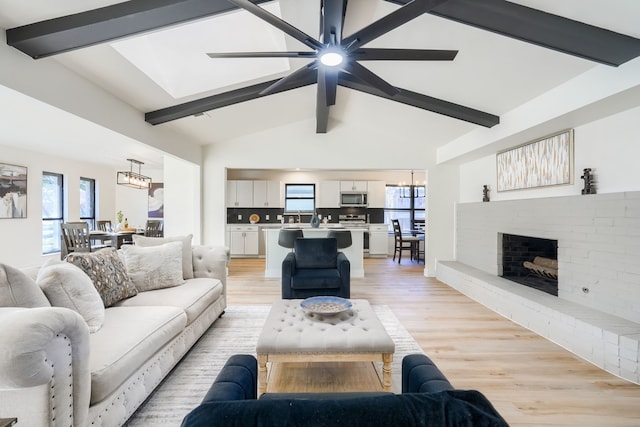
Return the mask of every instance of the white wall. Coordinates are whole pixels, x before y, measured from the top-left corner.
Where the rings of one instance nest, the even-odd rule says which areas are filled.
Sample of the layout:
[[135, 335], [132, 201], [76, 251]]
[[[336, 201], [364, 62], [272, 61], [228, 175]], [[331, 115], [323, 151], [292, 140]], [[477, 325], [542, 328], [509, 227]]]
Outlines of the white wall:
[[201, 191], [200, 166], [165, 155], [164, 170], [164, 195], [165, 199], [164, 212], [164, 236], [173, 236], [193, 234], [193, 244], [199, 244], [201, 231]]
[[581, 178], [584, 168], [591, 168], [595, 176], [597, 193], [610, 193], [640, 190], [640, 179], [637, 175], [637, 163], [640, 156], [640, 106], [575, 128], [574, 137], [574, 184], [568, 185], [502, 192], [496, 192], [496, 155], [494, 154], [460, 165], [460, 202], [482, 201], [482, 184], [488, 184], [491, 189], [490, 196], [492, 201], [561, 196], [580, 194], [584, 182]]
[[[112, 168], [89, 162], [79, 162], [0, 145], [0, 162], [28, 167], [27, 198], [27, 219], [0, 219], [0, 234], [2, 242], [0, 246], [0, 262], [17, 267], [40, 266], [46, 257], [42, 255], [42, 195], [41, 188], [43, 171], [63, 174], [67, 198], [66, 202], [67, 220], [72, 221], [79, 221], [79, 183], [80, 177], [95, 179], [99, 195], [97, 218], [113, 218], [115, 210], [115, 175]], [[58, 253], [49, 257], [59, 257]]]
[[338, 126], [326, 134], [314, 134], [315, 121], [304, 121], [219, 144], [212, 144], [203, 148], [203, 213], [204, 223], [203, 236], [206, 244], [223, 244], [225, 240], [226, 208], [225, 199], [227, 168], [236, 169], [307, 169], [348, 170], [369, 169], [406, 170], [414, 169], [423, 171], [427, 169], [433, 156], [427, 150], [423, 137], [409, 134], [397, 135], [390, 130], [371, 129], [365, 126], [355, 128], [344, 126]]

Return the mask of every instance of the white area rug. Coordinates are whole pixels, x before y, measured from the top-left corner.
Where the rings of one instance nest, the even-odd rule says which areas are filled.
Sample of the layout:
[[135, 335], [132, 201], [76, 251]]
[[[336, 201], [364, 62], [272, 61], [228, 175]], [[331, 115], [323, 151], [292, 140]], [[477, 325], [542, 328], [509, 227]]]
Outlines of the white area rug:
[[[255, 346], [270, 307], [266, 306], [229, 306], [222, 318], [218, 319], [165, 380], [129, 420], [126, 426], [179, 426], [185, 415], [199, 404], [227, 359], [234, 354], [255, 354]], [[422, 350], [387, 306], [372, 306], [396, 345], [393, 366], [393, 383], [392, 390], [396, 393], [401, 393], [401, 364], [403, 356], [413, 353], [422, 353]]]

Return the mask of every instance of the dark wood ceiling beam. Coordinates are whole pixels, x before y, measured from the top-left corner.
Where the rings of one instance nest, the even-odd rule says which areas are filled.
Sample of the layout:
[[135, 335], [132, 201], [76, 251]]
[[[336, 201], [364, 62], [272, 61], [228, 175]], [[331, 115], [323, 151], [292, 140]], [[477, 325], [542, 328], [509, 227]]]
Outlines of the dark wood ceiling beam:
[[[618, 66], [640, 55], [640, 39], [615, 32], [503, 0], [450, 0], [433, 8], [428, 13], [502, 35], [607, 65]], [[407, 4], [411, 0], [386, 0], [399, 5]], [[609, 7], [603, 3], [602, 8]]]
[[[225, 0], [133, 0], [93, 10], [34, 23], [6, 30], [7, 43], [34, 58], [40, 58], [166, 27], [228, 12], [238, 8]], [[428, 12], [432, 14], [530, 43], [609, 65], [618, 66], [640, 55], [640, 39], [607, 30], [503, 0], [448, 0]], [[411, 0], [386, 0], [399, 5], [406, 5]], [[254, 0], [255, 3], [262, 3], [268, 0]]]
[[317, 73], [311, 73], [296, 81], [279, 87], [277, 91], [271, 92], [266, 95], [261, 92], [281, 79], [277, 79], [230, 91], [191, 101], [165, 108], [145, 113], [145, 121], [153, 125], [156, 125], [190, 116], [199, 114], [216, 109], [239, 103], [256, 99], [273, 94], [314, 84], [317, 82]]
[[[216, 15], [238, 9], [226, 0], [134, 0], [96, 9], [17, 27], [6, 30], [7, 44], [36, 59], [115, 40], [124, 37]], [[263, 3], [269, 0], [254, 0], [255, 3]]]

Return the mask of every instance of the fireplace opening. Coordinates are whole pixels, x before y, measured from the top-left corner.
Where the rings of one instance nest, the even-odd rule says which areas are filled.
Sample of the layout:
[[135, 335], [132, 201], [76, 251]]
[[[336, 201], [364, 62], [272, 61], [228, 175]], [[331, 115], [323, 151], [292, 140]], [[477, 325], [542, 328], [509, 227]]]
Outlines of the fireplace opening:
[[508, 234], [502, 234], [502, 277], [517, 283], [557, 296], [558, 291], [557, 240], [548, 239]]

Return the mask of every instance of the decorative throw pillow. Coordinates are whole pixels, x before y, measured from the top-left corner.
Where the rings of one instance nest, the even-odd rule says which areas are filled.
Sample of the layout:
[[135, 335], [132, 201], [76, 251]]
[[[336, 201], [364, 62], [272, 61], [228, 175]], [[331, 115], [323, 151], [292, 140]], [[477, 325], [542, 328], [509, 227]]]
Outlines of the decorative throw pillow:
[[146, 247], [157, 246], [172, 242], [182, 242], [182, 273], [184, 279], [190, 279], [194, 277], [193, 272], [192, 249], [192, 239], [193, 235], [191, 234], [185, 236], [158, 238], [135, 235], [133, 237], [134, 244], [137, 246]]
[[94, 286], [100, 295], [105, 307], [109, 307], [119, 301], [136, 295], [137, 291], [130, 279], [127, 273], [125, 266], [118, 256], [115, 248], [105, 248], [95, 252], [87, 253], [74, 252], [67, 255], [66, 261], [75, 265], [85, 272], [91, 280]]
[[41, 307], [48, 307], [50, 304], [45, 295], [38, 286], [34, 280], [29, 277], [23, 272], [13, 267], [0, 263], [0, 307], [24, 307], [28, 308]]
[[62, 263], [53, 265], [40, 269], [36, 282], [40, 287], [54, 307], [64, 307], [78, 312], [85, 320], [89, 328], [90, 333], [96, 332], [101, 328], [104, 321], [105, 313], [104, 303], [88, 275], [84, 273], [81, 269], [70, 263]]
[[122, 249], [126, 262], [127, 271], [137, 290], [140, 291], [146, 291], [176, 286], [184, 283], [182, 267], [182, 243], [177, 241], [158, 246], [142, 247], [135, 245], [124, 245]]

